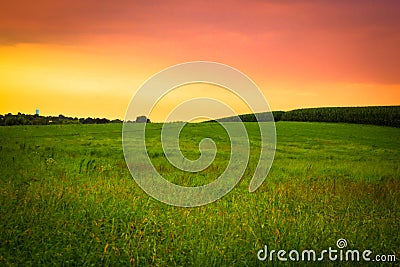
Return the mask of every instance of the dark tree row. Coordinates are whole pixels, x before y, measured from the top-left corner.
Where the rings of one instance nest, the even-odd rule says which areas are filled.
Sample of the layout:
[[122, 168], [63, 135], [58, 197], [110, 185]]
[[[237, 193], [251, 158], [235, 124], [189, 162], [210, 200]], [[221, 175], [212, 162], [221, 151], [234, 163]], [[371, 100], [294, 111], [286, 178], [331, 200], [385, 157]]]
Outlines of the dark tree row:
[[118, 120], [109, 120], [105, 118], [90, 118], [92, 117], [84, 118], [77, 118], [67, 117], [62, 115], [56, 116], [43, 116], [27, 114], [23, 114], [19, 113], [15, 115], [9, 113], [5, 115], [0, 115], [0, 126], [26, 125], [40, 125], [63, 124], [94, 124], [117, 123], [122, 123], [122, 121], [117, 119]]
[[[266, 121], [272, 121], [272, 114], [275, 121], [298, 121], [321, 122], [336, 122], [380, 125], [387, 126], [400, 127], [400, 106], [372, 106], [368, 107], [334, 107], [298, 109], [286, 112], [280, 111], [268, 112], [253, 114], [247, 114], [239, 115], [240, 120], [247, 122]], [[122, 120], [109, 120], [105, 118], [74, 118], [61, 115], [57, 116], [43, 116], [17, 113], [16, 116], [10, 113], [5, 115], [0, 115], [0, 126], [23, 125], [38, 125], [61, 124], [94, 124], [117, 123], [122, 123]], [[238, 117], [229, 117], [216, 120], [218, 121], [238, 121]], [[143, 116], [144, 121], [150, 122], [150, 120]]]
[[299, 109], [285, 112], [281, 115], [280, 120], [287, 121], [299, 121], [322, 122], [340, 122], [345, 123], [368, 124], [387, 126], [400, 127], [400, 106], [373, 106], [369, 107], [337, 107], [315, 108]]
[[227, 122], [237, 122], [241, 121], [246, 122], [256, 122], [258, 121], [263, 122], [275, 120], [276, 121], [281, 117], [282, 111], [273, 111], [271, 115], [271, 112], [258, 113], [254, 114], [244, 114], [236, 116], [221, 118], [216, 120], [212, 120], [212, 121]]
[[[369, 107], [334, 107], [298, 109], [286, 112], [282, 111], [273, 111], [272, 114], [275, 121], [297, 121], [320, 122], [337, 122], [348, 123], [367, 124], [400, 127], [400, 106], [371, 106]], [[263, 122], [272, 120], [271, 112], [266, 112], [262, 113], [238, 115], [242, 122], [254, 122], [258, 121]], [[227, 117], [216, 120], [223, 122], [228, 122], [239, 121], [237, 117]]]

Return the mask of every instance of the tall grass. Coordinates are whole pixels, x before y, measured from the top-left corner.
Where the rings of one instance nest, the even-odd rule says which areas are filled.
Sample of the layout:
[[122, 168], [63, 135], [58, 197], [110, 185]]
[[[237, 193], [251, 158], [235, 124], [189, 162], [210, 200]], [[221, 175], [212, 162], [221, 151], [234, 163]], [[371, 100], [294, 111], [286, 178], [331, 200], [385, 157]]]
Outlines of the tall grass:
[[[267, 244], [270, 249], [314, 249], [318, 251], [336, 246], [336, 239], [346, 238], [349, 249], [370, 249], [375, 254], [394, 254], [400, 259], [399, 219], [400, 215], [400, 174], [399, 165], [400, 129], [387, 127], [320, 123], [280, 122], [276, 124], [278, 141], [276, 157], [269, 175], [263, 185], [253, 194], [246, 191], [257, 163], [258, 133], [256, 124], [246, 124], [252, 143], [251, 159], [242, 180], [235, 189], [218, 201], [198, 208], [177, 208], [161, 203], [146, 195], [131, 178], [122, 154], [120, 124], [96, 125], [24, 126], [0, 127], [0, 265], [56, 265], [85, 266], [90, 265], [131, 266], [262, 266], [267, 263], [257, 260], [256, 252]], [[181, 144], [189, 158], [198, 156], [198, 140], [207, 136], [215, 139], [220, 153], [214, 163], [201, 173], [190, 175], [175, 169], [166, 161], [158, 141], [161, 125], [151, 124], [149, 153], [156, 168], [169, 180], [189, 186], [203, 184], [213, 180], [223, 171], [227, 163], [228, 145], [218, 124], [190, 124], [183, 129]], [[293, 265], [310, 265], [310, 262], [288, 262]], [[340, 263], [325, 261], [324, 265], [336, 265]], [[370, 265], [364, 261], [354, 265]]]

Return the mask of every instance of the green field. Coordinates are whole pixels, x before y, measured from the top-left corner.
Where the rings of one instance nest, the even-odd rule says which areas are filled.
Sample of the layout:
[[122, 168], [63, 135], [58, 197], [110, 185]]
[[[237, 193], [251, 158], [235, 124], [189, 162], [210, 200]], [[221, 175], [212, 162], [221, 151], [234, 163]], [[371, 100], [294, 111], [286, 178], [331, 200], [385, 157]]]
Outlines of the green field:
[[[263, 185], [254, 193], [248, 193], [248, 186], [256, 165], [260, 138], [255, 123], [246, 123], [252, 147], [251, 156], [245, 175], [235, 189], [221, 199], [208, 205], [194, 208], [180, 208], [163, 204], [145, 194], [131, 177], [124, 159], [121, 142], [122, 124], [30, 126], [0, 127], [0, 266], [14, 265], [54, 265], [81, 266], [93, 265], [126, 266], [241, 266], [270, 265], [279, 262], [262, 262], [257, 259], [257, 251], [268, 245], [269, 249], [299, 250], [312, 249], [316, 251], [336, 247], [336, 241], [342, 237], [348, 241], [347, 249], [371, 250], [374, 254], [396, 255], [398, 265], [400, 258], [400, 129], [390, 127], [344, 124], [301, 122], [278, 122], [276, 156], [270, 172]], [[148, 152], [157, 170], [169, 180], [182, 185], [193, 186], [208, 183], [222, 173], [229, 159], [229, 148], [224, 131], [216, 123], [188, 124], [183, 130], [181, 143], [184, 154], [193, 159], [199, 156], [198, 143], [205, 136], [215, 140], [219, 149], [217, 158], [211, 166], [200, 173], [189, 174], [176, 170], [165, 160], [159, 140], [161, 124], [148, 124]], [[327, 258], [322, 264], [340, 265], [346, 262], [330, 262]], [[310, 265], [310, 262], [288, 262], [294, 265]], [[369, 265], [365, 261], [346, 264]]]

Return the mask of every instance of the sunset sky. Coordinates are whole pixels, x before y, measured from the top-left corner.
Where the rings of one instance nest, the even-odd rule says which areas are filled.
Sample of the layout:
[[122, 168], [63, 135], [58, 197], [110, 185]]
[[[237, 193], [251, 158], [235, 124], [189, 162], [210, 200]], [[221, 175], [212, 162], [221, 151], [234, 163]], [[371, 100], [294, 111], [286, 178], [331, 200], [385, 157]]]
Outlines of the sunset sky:
[[[33, 114], [38, 107], [42, 115], [62, 115], [82, 117], [124, 118], [125, 112], [132, 97], [141, 84], [152, 75], [169, 66], [185, 62], [198, 60], [219, 62], [234, 67], [249, 76], [263, 92], [273, 110], [288, 110], [307, 107], [338, 106], [400, 105], [400, 1], [311, 1], [307, 0], [261, 1], [256, 0], [238, 1], [143, 1], [121, 0], [112, 1], [98, 0], [39, 0], [35, 1], [19, 0], [9, 1], [0, 1], [0, 114], [21, 112]], [[155, 121], [163, 119], [168, 109], [200, 92], [208, 92], [238, 108], [238, 112], [246, 112], [246, 106], [242, 107], [224, 90], [199, 89], [194, 86], [186, 90], [176, 90], [174, 97], [166, 97], [151, 117]]]

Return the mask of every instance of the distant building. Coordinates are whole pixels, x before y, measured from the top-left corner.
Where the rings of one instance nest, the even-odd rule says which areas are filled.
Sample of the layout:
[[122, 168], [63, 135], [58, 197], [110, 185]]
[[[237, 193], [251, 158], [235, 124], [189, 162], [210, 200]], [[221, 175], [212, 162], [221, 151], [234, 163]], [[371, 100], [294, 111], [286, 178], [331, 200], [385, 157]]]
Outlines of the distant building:
[[36, 108], [35, 112], [36, 113], [34, 114], [39, 116], [39, 110], [40, 109]]

